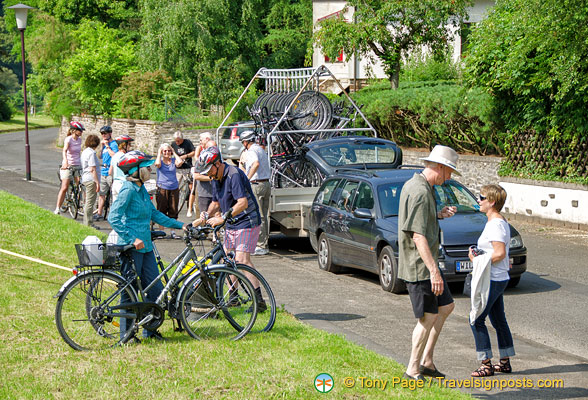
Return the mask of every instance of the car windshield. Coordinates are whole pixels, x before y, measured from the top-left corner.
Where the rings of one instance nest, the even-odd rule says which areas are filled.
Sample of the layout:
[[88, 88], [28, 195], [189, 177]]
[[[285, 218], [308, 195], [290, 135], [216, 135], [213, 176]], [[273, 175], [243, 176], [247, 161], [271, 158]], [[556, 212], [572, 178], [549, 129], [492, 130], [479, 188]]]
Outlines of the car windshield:
[[435, 191], [435, 197], [437, 205], [437, 210], [440, 211], [445, 206], [457, 206], [457, 213], [465, 212], [479, 211], [479, 205], [474, 196], [464, 187], [460, 184], [454, 181], [448, 181], [442, 185], [437, 185], [434, 187]]
[[336, 143], [318, 148], [316, 151], [327, 164], [334, 167], [337, 166], [352, 165], [371, 164], [392, 163], [396, 162], [396, 145], [374, 141], [365, 141], [363, 142], [356, 142]]
[[[479, 211], [479, 206], [473, 195], [469, 192], [460, 184], [454, 181], [449, 181], [441, 185], [434, 186], [435, 199], [437, 206], [439, 212], [444, 206], [457, 206], [457, 213]], [[378, 186], [378, 196], [381, 212], [384, 218], [398, 215], [400, 192], [405, 182], [391, 182]]]

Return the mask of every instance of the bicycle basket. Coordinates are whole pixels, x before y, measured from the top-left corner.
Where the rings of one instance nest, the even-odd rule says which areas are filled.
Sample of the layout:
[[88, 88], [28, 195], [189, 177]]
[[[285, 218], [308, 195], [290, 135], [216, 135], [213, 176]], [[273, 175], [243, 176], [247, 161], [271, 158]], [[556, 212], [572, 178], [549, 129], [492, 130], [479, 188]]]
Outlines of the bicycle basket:
[[76, 244], [75, 246], [78, 257], [79, 264], [81, 267], [88, 266], [98, 266], [114, 268], [118, 266], [117, 260], [118, 256], [118, 252], [115, 246], [104, 244], [90, 244], [86, 245], [80, 244]]

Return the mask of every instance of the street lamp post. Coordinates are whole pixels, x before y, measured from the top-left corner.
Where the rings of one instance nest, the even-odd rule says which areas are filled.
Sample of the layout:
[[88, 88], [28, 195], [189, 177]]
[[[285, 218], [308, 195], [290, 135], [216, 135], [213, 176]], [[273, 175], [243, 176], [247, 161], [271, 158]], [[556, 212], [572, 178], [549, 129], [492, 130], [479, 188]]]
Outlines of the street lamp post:
[[28, 10], [34, 8], [23, 4], [18, 4], [7, 8], [14, 9], [17, 23], [17, 27], [20, 32], [21, 38], [21, 55], [22, 63], [23, 85], [24, 108], [25, 126], [25, 146], [26, 168], [26, 180], [31, 181], [30, 149], [28, 131], [28, 115], [27, 100], [26, 81], [25, 58], [24, 32], [26, 28]]

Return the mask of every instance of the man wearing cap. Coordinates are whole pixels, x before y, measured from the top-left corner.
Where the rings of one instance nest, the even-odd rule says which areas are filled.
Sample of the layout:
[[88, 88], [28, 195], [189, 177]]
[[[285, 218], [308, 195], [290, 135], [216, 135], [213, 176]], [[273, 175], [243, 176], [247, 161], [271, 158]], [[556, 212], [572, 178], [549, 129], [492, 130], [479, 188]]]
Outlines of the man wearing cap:
[[436, 145], [427, 158], [423, 158], [425, 166], [423, 171], [414, 175], [403, 187], [400, 198], [398, 223], [399, 241], [399, 259], [398, 278], [405, 281], [415, 316], [418, 320], [412, 336], [412, 348], [410, 358], [404, 378], [424, 380], [423, 375], [434, 377], [445, 377], [433, 364], [433, 354], [435, 345], [445, 321], [454, 308], [454, 301], [441, 271], [438, 266], [438, 255], [440, 230], [438, 220], [454, 216], [457, 207], [445, 207], [438, 213], [434, 193], [433, 185], [440, 185], [450, 178], [452, 173], [460, 174], [455, 168], [459, 156], [451, 147]]
[[244, 158], [244, 170], [251, 184], [252, 189], [259, 207], [261, 218], [260, 233], [255, 250], [254, 255], [266, 255], [269, 253], [268, 246], [269, 228], [268, 219], [271, 190], [271, 186], [269, 181], [271, 172], [268, 156], [261, 146], [256, 143], [256, 133], [250, 129], [241, 133], [240, 140], [246, 150]]
[[[219, 149], [215, 146], [211, 146], [200, 153], [196, 167], [198, 173], [207, 175], [212, 179], [213, 197], [207, 211], [201, 210], [200, 218], [194, 221], [193, 225], [198, 226], [205, 222], [213, 226], [220, 225], [224, 221], [220, 214], [232, 210], [232, 219], [228, 221], [225, 226], [224, 245], [225, 251], [234, 251], [236, 262], [254, 267], [250, 256], [254, 251], [259, 236], [261, 219], [258, 206], [249, 181], [242, 170], [223, 161]], [[252, 275], [246, 274], [255, 288], [258, 302], [258, 313], [267, 310], [261, 291], [259, 281]]]

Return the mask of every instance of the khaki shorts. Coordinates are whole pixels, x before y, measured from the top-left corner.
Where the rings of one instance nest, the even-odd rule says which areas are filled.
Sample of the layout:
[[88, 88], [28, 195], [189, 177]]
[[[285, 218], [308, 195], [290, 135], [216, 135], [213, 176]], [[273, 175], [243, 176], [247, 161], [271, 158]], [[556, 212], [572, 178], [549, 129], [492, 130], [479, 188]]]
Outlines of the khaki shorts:
[[112, 176], [101, 176], [100, 187], [99, 195], [102, 196], [106, 196], [108, 193], [112, 185]]
[[62, 180], [66, 180], [64, 179], [70, 180], [74, 178], [75, 176], [80, 177], [82, 168], [79, 166], [73, 166], [66, 169], [60, 169], [60, 179]]

